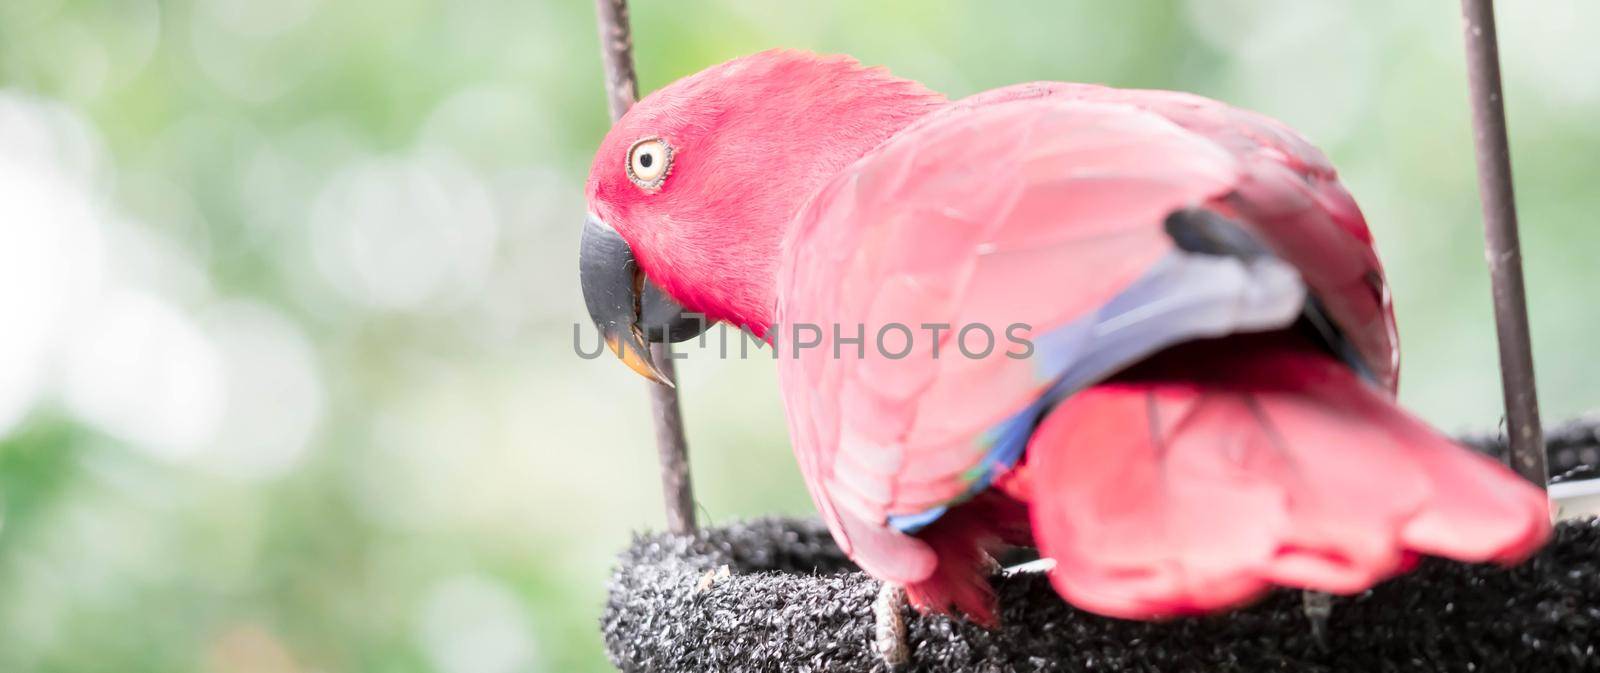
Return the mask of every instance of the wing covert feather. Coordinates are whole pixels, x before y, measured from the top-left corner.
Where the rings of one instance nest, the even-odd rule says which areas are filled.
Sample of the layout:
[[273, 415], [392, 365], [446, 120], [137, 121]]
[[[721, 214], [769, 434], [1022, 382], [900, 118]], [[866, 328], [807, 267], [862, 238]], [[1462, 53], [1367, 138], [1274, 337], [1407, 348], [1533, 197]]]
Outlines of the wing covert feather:
[[[1320, 153], [1274, 121], [1195, 96], [1058, 84], [1029, 84], [990, 92], [959, 102], [913, 126], [841, 173], [814, 197], [791, 228], [779, 277], [778, 337], [781, 378], [797, 457], [818, 508], [845, 549], [870, 572], [905, 583], [932, 573], [932, 553], [922, 541], [886, 527], [887, 518], [927, 510], [961, 496], [985, 457], [982, 435], [1025, 408], [1052, 385], [1036, 360], [1004, 357], [1006, 327], [1026, 323], [1030, 338], [1091, 315], [1175, 251], [1161, 224], [1169, 212], [1206, 206], [1245, 222], [1325, 297], [1330, 313], [1366, 356], [1380, 353], [1391, 384], [1392, 323], [1386, 301], [1371, 291], [1377, 264], [1359, 214]], [[994, 335], [996, 351], [981, 359], [962, 356], [956, 328], [986, 324]], [[822, 345], [797, 352], [787, 349], [793, 325], [819, 325]], [[925, 324], [950, 325], [936, 341]], [[863, 346], [834, 341], [861, 335]]]
[[[934, 340], [923, 324], [988, 324], [1000, 349], [1005, 326], [1021, 322], [1043, 330], [1092, 311], [1172, 248], [1159, 226], [1167, 211], [1206, 202], [1233, 186], [1240, 172], [1233, 156], [1155, 115], [1129, 112], [1124, 106], [1018, 104], [994, 106], [938, 121], [902, 135], [834, 180], [807, 207], [788, 242], [780, 281], [779, 348], [797, 324], [821, 325], [823, 345], [796, 353], [786, 350], [780, 364], [797, 452], [818, 505], [835, 530], [881, 526], [887, 514], [913, 510], [947, 500], [964, 488], [961, 476], [983, 457], [973, 437], [1024, 406], [1050, 382], [1039, 379], [1030, 362], [996, 355], [979, 359], [960, 357], [953, 329]], [[834, 325], [852, 337], [860, 325], [866, 352], [843, 346], [834, 358]], [[885, 333], [884, 349], [910, 351], [898, 360], [879, 353], [878, 328], [892, 323], [908, 329]], [[842, 535], [852, 547], [859, 535]]]

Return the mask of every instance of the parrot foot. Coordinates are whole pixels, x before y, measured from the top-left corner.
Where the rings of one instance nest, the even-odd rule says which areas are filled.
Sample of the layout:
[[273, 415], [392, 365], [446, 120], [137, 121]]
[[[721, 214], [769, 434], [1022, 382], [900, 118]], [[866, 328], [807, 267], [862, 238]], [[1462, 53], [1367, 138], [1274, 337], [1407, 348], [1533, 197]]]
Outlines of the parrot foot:
[[1302, 594], [1303, 604], [1303, 610], [1309, 622], [1313, 640], [1318, 650], [1322, 652], [1328, 651], [1328, 624], [1333, 607], [1331, 594], [1312, 590], [1304, 590]]
[[883, 583], [877, 597], [872, 604], [875, 623], [873, 649], [890, 671], [897, 670], [909, 663], [910, 655], [905, 616], [907, 598], [904, 588], [890, 583]]

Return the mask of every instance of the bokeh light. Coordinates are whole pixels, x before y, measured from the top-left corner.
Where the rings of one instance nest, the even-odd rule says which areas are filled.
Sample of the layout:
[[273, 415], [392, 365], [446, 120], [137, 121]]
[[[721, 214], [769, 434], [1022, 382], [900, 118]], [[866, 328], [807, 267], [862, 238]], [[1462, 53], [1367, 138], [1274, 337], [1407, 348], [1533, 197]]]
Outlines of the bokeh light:
[[133, 289], [111, 290], [70, 341], [64, 375], [64, 398], [69, 411], [101, 430], [161, 458], [177, 460], [189, 458], [213, 437], [219, 424], [224, 401], [225, 382], [220, 355], [215, 346], [186, 315], [161, 299]]
[[456, 303], [482, 290], [494, 251], [499, 222], [483, 182], [457, 163], [443, 157], [420, 156], [386, 160], [376, 160], [348, 168], [336, 176], [314, 203], [311, 221], [316, 260], [335, 287], [353, 300], [381, 309], [407, 310]]

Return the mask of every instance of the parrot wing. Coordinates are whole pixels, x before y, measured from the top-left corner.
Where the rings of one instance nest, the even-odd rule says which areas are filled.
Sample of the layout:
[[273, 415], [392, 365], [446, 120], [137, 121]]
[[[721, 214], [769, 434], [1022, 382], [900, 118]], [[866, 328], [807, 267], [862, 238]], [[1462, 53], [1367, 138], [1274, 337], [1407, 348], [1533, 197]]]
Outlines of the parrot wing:
[[1393, 390], [1396, 351], [1392, 318], [1376, 257], [1360, 214], [1320, 154], [1274, 121], [1195, 96], [1052, 83], [1014, 86], [956, 103], [911, 127], [831, 180], [802, 210], [786, 241], [779, 283], [778, 325], [772, 329], [795, 450], [814, 501], [842, 546], [865, 570], [895, 582], [918, 582], [933, 573], [938, 557], [914, 532], [981, 490], [1016, 461], [1047, 406], [1166, 347], [1196, 338], [1285, 327], [1301, 317], [1308, 295], [1350, 356], [1376, 383]]

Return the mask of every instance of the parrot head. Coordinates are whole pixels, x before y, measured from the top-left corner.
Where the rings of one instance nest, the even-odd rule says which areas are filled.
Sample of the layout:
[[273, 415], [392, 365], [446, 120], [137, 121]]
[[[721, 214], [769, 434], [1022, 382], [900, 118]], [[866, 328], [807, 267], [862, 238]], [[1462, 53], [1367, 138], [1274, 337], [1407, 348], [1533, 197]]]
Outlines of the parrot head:
[[648, 343], [689, 339], [722, 320], [764, 337], [773, 320], [779, 251], [788, 226], [805, 202], [827, 179], [945, 100], [915, 82], [842, 58], [779, 49], [739, 58], [676, 81], [638, 102], [613, 126], [596, 153], [586, 185], [588, 211], [580, 251], [580, 279], [588, 311], [611, 350], [638, 373], [667, 384], [648, 358]]

